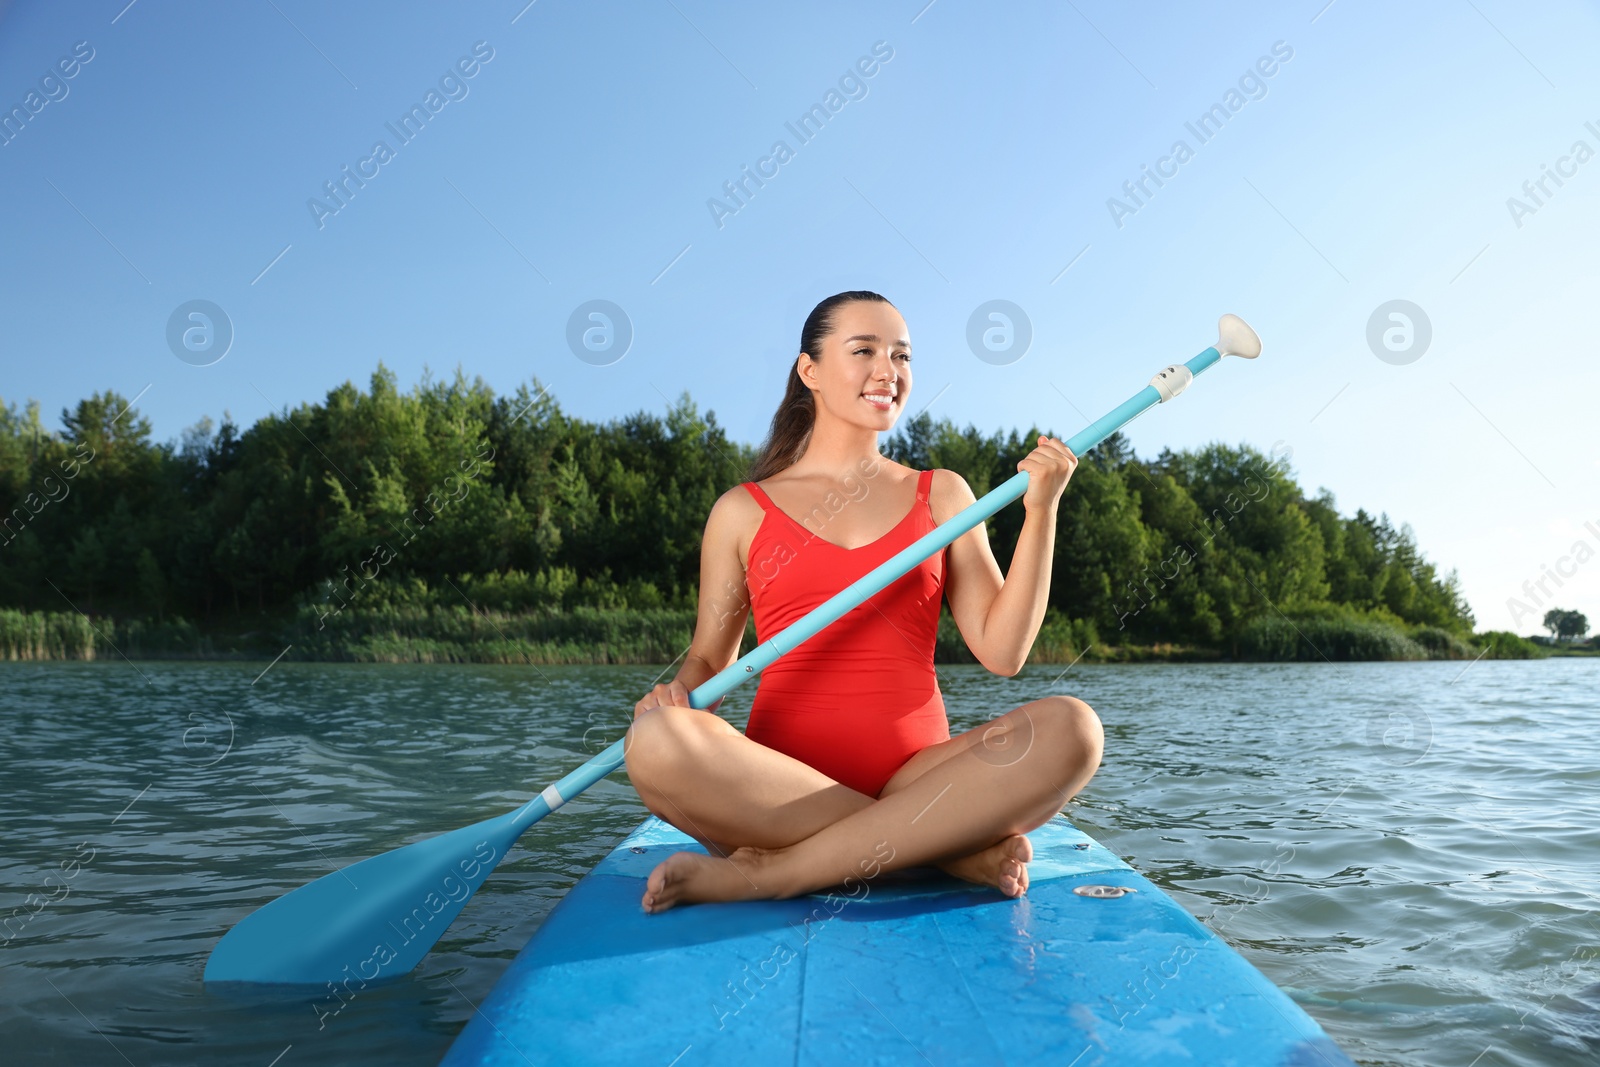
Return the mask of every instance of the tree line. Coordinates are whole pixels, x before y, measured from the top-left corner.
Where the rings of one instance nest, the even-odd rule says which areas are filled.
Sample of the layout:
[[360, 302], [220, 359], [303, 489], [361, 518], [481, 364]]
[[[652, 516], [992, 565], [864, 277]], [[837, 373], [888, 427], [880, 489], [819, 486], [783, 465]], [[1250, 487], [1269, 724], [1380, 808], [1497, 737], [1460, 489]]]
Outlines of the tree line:
[[[641, 412], [603, 423], [571, 417], [535, 381], [504, 397], [460, 373], [402, 390], [381, 363], [365, 391], [347, 382], [321, 400], [266, 416], [246, 429], [202, 418], [173, 442], [154, 442], [148, 421], [115, 392], [98, 392], [62, 413], [60, 429], [45, 428], [36, 403], [0, 408], [0, 608], [156, 620], [181, 619], [203, 631], [313, 613], [321, 626], [348, 611], [453, 605], [503, 613], [654, 612], [694, 608], [702, 524], [717, 495], [743, 480], [754, 453], [684, 395], [661, 414]], [[1363, 511], [1344, 517], [1327, 490], [1308, 496], [1294, 480], [1285, 456], [1222, 443], [1140, 459], [1119, 433], [1084, 456], [1061, 503], [1050, 618], [1106, 645], [1179, 644], [1238, 654], [1240, 641], [1287, 620], [1342, 620], [1393, 627], [1444, 647], [1468, 648], [1474, 621], [1454, 571], [1444, 575], [1421, 552], [1409, 527]], [[1041, 429], [990, 433], [925, 416], [906, 422], [884, 442], [887, 455], [913, 466], [955, 469], [979, 496], [1011, 475]], [[989, 521], [996, 553], [1004, 567], [1020, 530], [1022, 509], [1010, 507]]]

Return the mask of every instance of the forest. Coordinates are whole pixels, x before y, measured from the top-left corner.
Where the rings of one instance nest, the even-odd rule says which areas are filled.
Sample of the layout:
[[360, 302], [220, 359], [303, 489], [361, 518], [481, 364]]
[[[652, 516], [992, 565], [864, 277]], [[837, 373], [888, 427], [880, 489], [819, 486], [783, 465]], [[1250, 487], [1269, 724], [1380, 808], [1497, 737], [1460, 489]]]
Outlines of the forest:
[[[267, 416], [245, 429], [203, 417], [173, 442], [153, 442], [148, 421], [117, 392], [98, 392], [62, 413], [59, 430], [44, 426], [37, 404], [0, 406], [0, 658], [231, 657], [390, 661], [667, 663], [685, 650], [693, 626], [701, 528], [715, 498], [743, 480], [755, 448], [733, 440], [685, 394], [662, 414], [641, 412], [601, 424], [568, 416], [536, 381], [499, 397], [480, 379], [424, 380], [405, 391], [381, 363], [364, 391], [347, 381], [316, 402]], [[1141, 459], [1118, 433], [1084, 456], [1062, 500], [1050, 608], [1033, 661], [1180, 659], [1408, 659], [1538, 655], [1536, 647], [1508, 633], [1477, 634], [1454, 571], [1443, 575], [1422, 553], [1409, 526], [1361, 511], [1344, 517], [1327, 491], [1308, 496], [1294, 480], [1287, 456], [1223, 443]], [[915, 467], [953, 469], [980, 495], [1010, 476], [1040, 429], [987, 432], [924, 416], [902, 424], [883, 444], [886, 455]], [[1023, 517], [1017, 506], [989, 520], [996, 555], [1005, 567]], [[941, 661], [971, 661], [948, 619], [938, 647]]]

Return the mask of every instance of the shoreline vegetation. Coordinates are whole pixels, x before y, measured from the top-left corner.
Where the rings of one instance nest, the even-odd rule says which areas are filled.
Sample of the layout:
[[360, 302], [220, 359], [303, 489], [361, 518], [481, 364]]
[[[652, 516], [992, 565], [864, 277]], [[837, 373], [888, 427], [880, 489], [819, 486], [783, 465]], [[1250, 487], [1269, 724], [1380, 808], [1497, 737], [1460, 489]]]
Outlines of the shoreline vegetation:
[[[274, 626], [248, 630], [203, 630], [187, 620], [93, 618], [68, 612], [23, 612], [0, 608], [0, 661], [101, 660], [270, 660], [282, 653], [285, 660], [318, 662], [523, 664], [536, 666], [597, 664], [654, 665], [673, 663], [689, 643], [695, 612], [686, 609], [614, 610], [579, 607], [570, 612], [513, 614], [447, 607], [413, 609], [351, 609], [336, 625], [318, 629], [315, 612], [303, 612]], [[1031, 666], [1078, 663], [1240, 662], [1544, 658], [1552, 654], [1583, 654], [1582, 649], [1552, 649], [1504, 631], [1461, 636], [1435, 627], [1407, 628], [1375, 619], [1339, 618], [1261, 619], [1241, 630], [1237, 650], [1181, 643], [1101, 644], [1092, 625], [1051, 615], [1045, 622], [1028, 661]], [[941, 620], [935, 661], [942, 664], [975, 663], [947, 613]], [[747, 624], [744, 652], [755, 644], [754, 626]]]
[[[245, 429], [203, 418], [173, 443], [152, 443], [148, 421], [115, 392], [99, 393], [62, 412], [60, 431], [44, 427], [36, 404], [0, 406], [0, 660], [217, 659], [534, 664], [669, 664], [685, 651], [693, 626], [701, 526], [717, 496], [743, 480], [754, 454], [684, 396], [666, 411], [593, 424], [567, 415], [536, 381], [498, 398], [480, 379], [425, 380], [405, 393], [381, 363], [365, 392], [346, 382], [318, 402], [269, 415]], [[1049, 611], [1030, 664], [1532, 658], [1578, 650], [1498, 632], [1477, 633], [1454, 571], [1443, 577], [1417, 546], [1411, 527], [1363, 511], [1341, 516], [1329, 491], [1307, 495], [1290, 475], [1291, 447], [1213, 444], [1145, 459], [1118, 433], [1084, 456], [1062, 501]], [[884, 440], [886, 454], [913, 467], [957, 470], [980, 496], [1011, 475], [1041, 429], [988, 433], [921, 415]], [[832, 517], [877, 489], [866, 471], [840, 494], [829, 494], [796, 521], [825, 540]], [[1007, 567], [1021, 524], [1021, 508], [1010, 508], [988, 522], [998, 561]], [[939, 663], [973, 662], [947, 615], [935, 651]], [[729, 596], [717, 609], [725, 615], [742, 607]], [[770, 570], [788, 559], [750, 561]]]

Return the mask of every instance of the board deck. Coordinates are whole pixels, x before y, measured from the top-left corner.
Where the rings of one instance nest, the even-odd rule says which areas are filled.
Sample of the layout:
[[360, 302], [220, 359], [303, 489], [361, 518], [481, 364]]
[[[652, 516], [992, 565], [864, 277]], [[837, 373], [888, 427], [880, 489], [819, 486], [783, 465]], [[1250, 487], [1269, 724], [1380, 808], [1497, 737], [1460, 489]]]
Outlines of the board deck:
[[[705, 850], [675, 828], [652, 815], [573, 888], [546, 919], [450, 1048], [443, 1067], [516, 1067], [606, 1063], [693, 1067], [697, 1065], [1059, 1064], [1065, 1067], [1195, 1064], [1220, 1067], [1347, 1067], [1352, 1062], [1304, 1011], [1238, 953], [1110, 851], [1059, 815], [1029, 834], [1034, 850], [1028, 894], [1016, 900], [926, 867], [883, 873], [869, 881], [787, 900], [681, 906], [650, 916], [639, 905], [648, 872], [671, 852]], [[1085, 886], [1123, 887], [1123, 895], [1082, 895]]]

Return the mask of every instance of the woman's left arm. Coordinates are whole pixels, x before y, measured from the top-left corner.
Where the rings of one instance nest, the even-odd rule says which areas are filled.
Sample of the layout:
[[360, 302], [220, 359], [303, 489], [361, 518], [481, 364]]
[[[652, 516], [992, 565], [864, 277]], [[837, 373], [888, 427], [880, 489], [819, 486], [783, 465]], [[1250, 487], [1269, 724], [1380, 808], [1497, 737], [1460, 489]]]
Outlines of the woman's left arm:
[[[1022, 669], [1044, 618], [1049, 592], [1059, 500], [1078, 462], [1066, 444], [1054, 438], [1040, 437], [1037, 448], [1018, 464], [1018, 470], [1029, 472], [1029, 483], [1023, 499], [1026, 515], [1007, 576], [1003, 578], [993, 555], [986, 527], [980, 525], [957, 539], [949, 548], [946, 595], [954, 621], [978, 661], [991, 672], [1010, 677]], [[938, 519], [946, 519], [974, 502], [975, 497], [964, 479], [947, 472], [935, 477], [932, 496]]]

